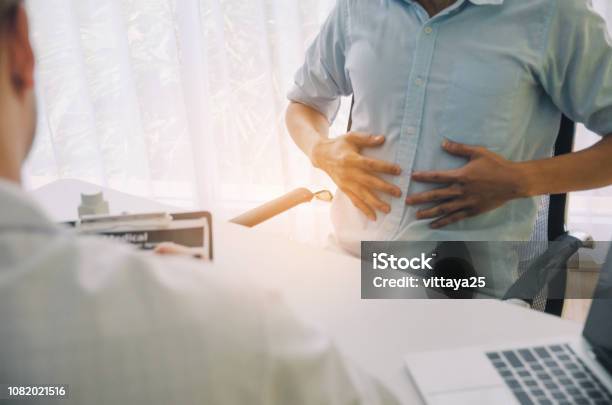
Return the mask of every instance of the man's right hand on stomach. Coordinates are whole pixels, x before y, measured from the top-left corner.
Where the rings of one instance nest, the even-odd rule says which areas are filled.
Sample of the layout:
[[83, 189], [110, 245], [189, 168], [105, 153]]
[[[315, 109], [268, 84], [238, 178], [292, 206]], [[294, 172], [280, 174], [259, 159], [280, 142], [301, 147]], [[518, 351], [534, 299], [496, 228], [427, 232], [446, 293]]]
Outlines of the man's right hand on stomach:
[[379, 193], [385, 193], [397, 198], [401, 197], [402, 193], [398, 187], [383, 180], [379, 175], [384, 174], [397, 176], [401, 174], [401, 169], [398, 165], [383, 161], [366, 157], [361, 154], [362, 149], [379, 147], [385, 143], [385, 137], [381, 135], [373, 135], [351, 132], [342, 136], [331, 139], [323, 139], [316, 144], [312, 150], [311, 160], [314, 166], [326, 172], [340, 189], [347, 195], [354, 205], [372, 221], [376, 221], [376, 210], [386, 214], [390, 212], [391, 207], [379, 197]]

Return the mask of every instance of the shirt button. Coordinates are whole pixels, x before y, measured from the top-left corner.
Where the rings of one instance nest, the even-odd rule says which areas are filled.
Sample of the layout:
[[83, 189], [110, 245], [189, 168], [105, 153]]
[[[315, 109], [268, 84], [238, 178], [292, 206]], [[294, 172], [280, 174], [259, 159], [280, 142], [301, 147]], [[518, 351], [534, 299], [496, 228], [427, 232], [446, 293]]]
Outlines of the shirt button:
[[428, 28], [427, 26], [424, 30], [425, 34], [432, 34], [433, 30], [432, 28], [428, 26]]
[[424, 84], [423, 80], [421, 78], [417, 78], [415, 81], [415, 84], [420, 87]]

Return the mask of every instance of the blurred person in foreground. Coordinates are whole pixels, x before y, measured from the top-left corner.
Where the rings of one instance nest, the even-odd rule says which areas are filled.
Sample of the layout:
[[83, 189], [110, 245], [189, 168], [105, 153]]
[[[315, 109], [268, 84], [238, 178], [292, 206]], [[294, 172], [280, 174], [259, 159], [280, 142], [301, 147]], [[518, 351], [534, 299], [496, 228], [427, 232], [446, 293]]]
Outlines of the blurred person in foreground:
[[[20, 188], [21, 167], [31, 148], [35, 131], [34, 58], [29, 39], [26, 10], [20, 0], [0, 0], [0, 378], [0, 385], [69, 384], [69, 397], [59, 403], [90, 404], [369, 404], [397, 403], [381, 385], [350, 366], [327, 339], [304, 327], [274, 294], [254, 288], [245, 275], [217, 268], [213, 265], [174, 257], [158, 257], [135, 251], [131, 247], [96, 238], [80, 238], [56, 226]], [[41, 397], [32, 402], [47, 402]]]

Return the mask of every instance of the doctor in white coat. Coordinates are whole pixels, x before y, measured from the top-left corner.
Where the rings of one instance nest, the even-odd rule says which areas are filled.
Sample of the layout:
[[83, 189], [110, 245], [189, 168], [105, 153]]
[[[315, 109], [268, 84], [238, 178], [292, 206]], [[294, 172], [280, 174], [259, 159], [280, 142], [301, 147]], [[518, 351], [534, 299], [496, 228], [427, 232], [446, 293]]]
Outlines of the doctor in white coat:
[[[0, 0], [0, 388], [0, 398], [7, 398], [6, 386], [68, 385], [68, 398], [58, 403], [90, 404], [383, 404], [396, 402], [375, 380], [351, 367], [328, 339], [302, 326], [274, 295], [255, 288], [242, 276], [187, 259], [154, 257], [137, 252], [129, 247], [94, 238], [79, 238], [56, 226], [19, 187], [21, 166], [30, 149], [35, 130], [34, 61], [28, 35], [27, 17], [20, 0]], [[31, 402], [48, 404], [48, 398], [38, 397]]]

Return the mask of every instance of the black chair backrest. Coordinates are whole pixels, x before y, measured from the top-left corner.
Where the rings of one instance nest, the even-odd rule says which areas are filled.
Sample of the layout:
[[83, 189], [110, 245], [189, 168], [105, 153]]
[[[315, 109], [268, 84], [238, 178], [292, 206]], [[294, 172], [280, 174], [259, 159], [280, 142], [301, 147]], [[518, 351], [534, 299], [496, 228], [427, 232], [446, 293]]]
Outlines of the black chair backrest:
[[[567, 194], [550, 195], [550, 201], [548, 217], [548, 233], [550, 241], [554, 240], [566, 233], [567, 207], [567, 202], [568, 198]], [[557, 139], [554, 152], [555, 156], [571, 153], [573, 150], [576, 132], [576, 125], [572, 120], [563, 115], [559, 133]], [[558, 276], [553, 279], [549, 285], [549, 291], [553, 291], [555, 296], [564, 296], [567, 288], [567, 272], [560, 272]], [[549, 299], [546, 303], [545, 312], [555, 315], [561, 316], [564, 304], [564, 300], [558, 299]]]
[[349, 115], [347, 129], [347, 133], [351, 131], [352, 130], [353, 122], [353, 112], [355, 101], [355, 99], [353, 95], [351, 102], [350, 112]]
[[[554, 240], [566, 232], [565, 226], [566, 224], [567, 202], [567, 194], [559, 194], [557, 195], [551, 195], [550, 199], [549, 216], [549, 240]], [[555, 146], [554, 152], [554, 156], [558, 156], [570, 153], [573, 151], [576, 129], [575, 123], [563, 115], [560, 129]]]

